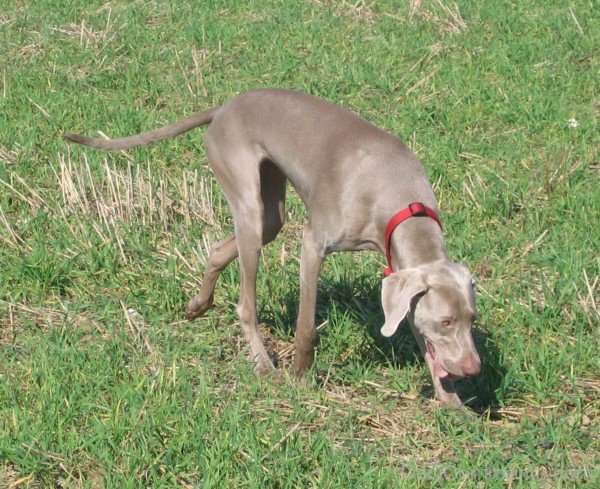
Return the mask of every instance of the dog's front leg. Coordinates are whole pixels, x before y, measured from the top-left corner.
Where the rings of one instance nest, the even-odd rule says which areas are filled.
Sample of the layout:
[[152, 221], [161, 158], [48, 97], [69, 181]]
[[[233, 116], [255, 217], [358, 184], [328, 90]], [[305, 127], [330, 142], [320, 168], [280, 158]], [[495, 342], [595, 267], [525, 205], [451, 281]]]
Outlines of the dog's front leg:
[[324, 256], [324, 248], [319, 243], [315, 242], [313, 230], [309, 222], [304, 229], [301, 253], [300, 276], [300, 291], [299, 310], [295, 338], [295, 355], [293, 365], [294, 372], [299, 378], [302, 384], [306, 384], [306, 371], [312, 366], [314, 359], [314, 345], [316, 336], [315, 315], [318, 276], [321, 262]]

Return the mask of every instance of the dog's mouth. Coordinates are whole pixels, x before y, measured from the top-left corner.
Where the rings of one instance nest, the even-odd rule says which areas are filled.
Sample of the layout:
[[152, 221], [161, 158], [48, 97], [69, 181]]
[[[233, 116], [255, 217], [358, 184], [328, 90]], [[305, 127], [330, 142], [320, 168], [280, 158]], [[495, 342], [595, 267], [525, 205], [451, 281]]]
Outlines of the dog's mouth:
[[431, 342], [426, 339], [426, 343], [427, 349], [432, 359], [434, 367], [434, 372], [435, 376], [441, 379], [449, 377], [452, 379], [453, 375], [443, 368], [440, 361], [437, 356], [435, 348]]

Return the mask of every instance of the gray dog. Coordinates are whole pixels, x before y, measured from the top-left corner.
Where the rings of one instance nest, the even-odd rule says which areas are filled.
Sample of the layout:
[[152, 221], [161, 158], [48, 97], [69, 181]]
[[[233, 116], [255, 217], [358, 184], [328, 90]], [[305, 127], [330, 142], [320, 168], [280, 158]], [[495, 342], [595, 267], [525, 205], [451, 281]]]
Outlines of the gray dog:
[[187, 315], [191, 320], [211, 308], [216, 281], [223, 270], [234, 258], [239, 257], [242, 276], [238, 314], [257, 372], [271, 371], [274, 366], [264, 346], [258, 327], [256, 305], [256, 277], [261, 247], [274, 239], [283, 226], [286, 182], [288, 178], [309, 210], [309, 219], [303, 234], [300, 274], [300, 300], [295, 339], [294, 372], [303, 380], [314, 359], [316, 291], [321, 260], [332, 251], [376, 250], [386, 254], [389, 265], [383, 280], [382, 299], [385, 321], [381, 331], [384, 336], [392, 336], [402, 321], [407, 318], [430, 370], [436, 396], [443, 404], [457, 406], [462, 403], [454, 391], [453, 378], [478, 375], [481, 363], [473, 341], [471, 329], [476, 313], [474, 283], [468, 268], [448, 260], [432, 187], [418, 158], [397, 138], [380, 130], [353, 113], [306, 94], [280, 89], [263, 89], [240, 94], [226, 104], [188, 117], [164, 128], [116, 140], [99, 140], [77, 135], [64, 135], [68, 140], [96, 148], [118, 150], [164, 140], [210, 122], [205, 138], [206, 152], [213, 172], [222, 187], [233, 214], [234, 234], [212, 246], [201, 289], [187, 306]]

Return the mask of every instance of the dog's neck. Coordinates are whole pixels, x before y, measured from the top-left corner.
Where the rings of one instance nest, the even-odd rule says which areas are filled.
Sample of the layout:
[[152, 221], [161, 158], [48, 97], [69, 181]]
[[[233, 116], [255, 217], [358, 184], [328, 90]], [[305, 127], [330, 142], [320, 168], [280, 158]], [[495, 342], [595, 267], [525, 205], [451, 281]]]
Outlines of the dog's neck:
[[394, 231], [390, 239], [392, 262], [392, 270], [396, 271], [407, 268], [411, 268], [441, 260], [448, 260], [443, 234], [437, 223], [433, 219], [425, 218], [412, 218], [400, 224]]

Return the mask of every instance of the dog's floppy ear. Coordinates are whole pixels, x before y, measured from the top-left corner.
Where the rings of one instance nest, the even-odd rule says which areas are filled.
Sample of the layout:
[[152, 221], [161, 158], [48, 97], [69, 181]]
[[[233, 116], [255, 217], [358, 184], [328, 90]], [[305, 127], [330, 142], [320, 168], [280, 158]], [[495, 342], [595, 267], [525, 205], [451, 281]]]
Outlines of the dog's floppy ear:
[[392, 336], [396, 331], [399, 325], [407, 315], [410, 309], [411, 303], [414, 297], [427, 291], [428, 287], [425, 280], [424, 272], [416, 268], [409, 268], [394, 273], [383, 279], [382, 292], [382, 302], [385, 318], [385, 323], [381, 329], [381, 334], [386, 337]]

